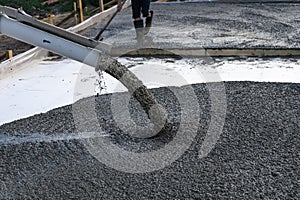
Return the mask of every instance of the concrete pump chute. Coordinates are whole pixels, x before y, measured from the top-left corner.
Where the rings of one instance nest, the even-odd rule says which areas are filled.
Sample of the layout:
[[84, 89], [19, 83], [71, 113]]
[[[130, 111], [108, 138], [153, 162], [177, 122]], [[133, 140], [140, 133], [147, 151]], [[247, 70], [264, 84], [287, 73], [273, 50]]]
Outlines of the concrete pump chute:
[[154, 136], [168, 124], [166, 118], [165, 113], [153, 95], [133, 73], [127, 69], [127, 67], [121, 64], [115, 59], [109, 56], [108, 53], [110, 50], [110, 45], [105, 43], [96, 41], [85, 37], [75, 33], [70, 32], [60, 28], [35, 19], [20, 9], [15, 9], [8, 7], [0, 6], [0, 33], [32, 45], [37, 46], [83, 63], [95, 68], [95, 70], [101, 70], [106, 72], [118, 80], [127, 88], [129, 93], [133, 95], [139, 102], [148, 115], [150, 120], [153, 124], [153, 130], [149, 131], [140, 131], [140, 134], [135, 134], [134, 137], [143, 138], [149, 138]]

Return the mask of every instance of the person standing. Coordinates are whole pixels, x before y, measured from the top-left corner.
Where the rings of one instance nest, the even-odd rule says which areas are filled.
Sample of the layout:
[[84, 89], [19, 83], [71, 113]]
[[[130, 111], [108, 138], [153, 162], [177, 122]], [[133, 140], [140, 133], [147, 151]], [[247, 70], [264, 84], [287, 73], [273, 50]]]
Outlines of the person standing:
[[[144, 35], [148, 33], [150, 29], [152, 22], [153, 15], [153, 11], [148, 9], [150, 9], [150, 0], [131, 0], [132, 6], [132, 14], [133, 22], [136, 32], [138, 45], [141, 45], [144, 39]], [[117, 10], [120, 11], [121, 11], [122, 7], [122, 1], [123, 0], [118, 0]], [[146, 18], [145, 21], [145, 28], [144, 25], [144, 19], [142, 18]]]

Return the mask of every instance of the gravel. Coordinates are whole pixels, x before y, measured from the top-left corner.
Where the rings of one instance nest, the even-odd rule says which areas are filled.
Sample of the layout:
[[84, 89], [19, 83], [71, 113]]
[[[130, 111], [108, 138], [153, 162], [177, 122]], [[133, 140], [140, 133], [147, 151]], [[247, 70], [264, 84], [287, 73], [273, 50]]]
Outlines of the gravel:
[[[104, 137], [109, 141], [126, 151], [138, 153], [145, 153], [163, 148], [178, 135], [178, 127], [181, 120], [181, 105], [169, 88], [161, 88], [152, 90], [160, 103], [166, 108], [169, 120], [175, 125], [167, 132], [152, 139], [132, 139], [121, 131], [113, 119], [110, 107], [112, 95], [110, 94], [87, 98], [79, 101], [72, 105], [55, 109], [51, 111], [7, 124], [0, 126], [0, 199], [48, 198], [113, 199], [180, 199], [209, 198], [238, 198], [299, 199], [299, 173], [300, 157], [299, 146], [300, 142], [299, 127], [300, 85], [285, 83], [225, 82], [227, 105], [226, 120], [220, 137], [212, 151], [205, 158], [199, 158], [199, 152], [210, 123], [211, 113], [210, 97], [206, 84], [198, 84], [172, 89], [183, 93], [189, 86], [194, 89], [199, 105], [200, 121], [187, 127], [196, 127], [197, 134], [188, 149], [174, 162], [162, 169], [145, 173], [127, 173], [112, 168], [95, 158], [85, 145], [85, 141], [98, 142], [97, 137]], [[146, 123], [146, 115], [142, 113], [142, 109], [135, 100], [131, 100], [131, 117], [141, 124]], [[78, 123], [79, 118], [85, 125], [78, 128], [74, 122]], [[190, 118], [194, 118], [195, 110], [188, 110]], [[73, 117], [75, 110], [80, 111], [80, 118]], [[115, 156], [114, 152], [110, 152], [113, 160], [123, 159]], [[96, 116], [91, 117], [89, 109], [95, 110]], [[119, 93], [114, 95], [122, 99], [125, 93]]]

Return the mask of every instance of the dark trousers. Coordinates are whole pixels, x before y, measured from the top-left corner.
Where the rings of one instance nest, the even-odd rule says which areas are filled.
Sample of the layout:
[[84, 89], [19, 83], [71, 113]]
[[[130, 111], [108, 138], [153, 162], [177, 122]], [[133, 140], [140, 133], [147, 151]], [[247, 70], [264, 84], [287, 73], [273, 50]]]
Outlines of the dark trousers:
[[142, 17], [141, 16], [141, 12], [142, 13], [143, 17], [147, 17], [149, 14], [150, 0], [133, 0], [131, 1], [132, 5], [132, 15], [133, 19], [138, 18]]

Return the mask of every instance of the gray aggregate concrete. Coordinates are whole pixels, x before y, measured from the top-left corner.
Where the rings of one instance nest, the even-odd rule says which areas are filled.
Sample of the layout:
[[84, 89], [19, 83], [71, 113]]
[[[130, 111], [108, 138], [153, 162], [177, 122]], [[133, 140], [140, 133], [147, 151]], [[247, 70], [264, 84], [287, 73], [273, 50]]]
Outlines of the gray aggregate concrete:
[[[169, 4], [153, 3], [151, 7], [154, 11], [153, 27], [147, 37], [144, 47], [169, 48], [248, 48], [252, 47], [283, 48], [300, 48], [300, 4], [291, 2], [285, 3], [231, 3], [211, 2], [197, 3], [173, 3]], [[131, 8], [127, 8], [117, 15], [109, 27], [103, 34], [105, 41], [114, 44], [115, 47], [134, 47], [135, 43], [135, 32], [133, 28], [131, 16]], [[92, 37], [100, 30], [102, 26], [97, 26], [85, 32], [86, 35]]]
[[[197, 135], [189, 149], [178, 159], [173, 163], [165, 168], [157, 171], [139, 174], [124, 173], [111, 168], [100, 162], [92, 156], [83, 144], [90, 137], [90, 141], [97, 141], [91, 133], [105, 137], [123, 149], [135, 152], [147, 152], [162, 148], [175, 137], [180, 119], [180, 104], [168, 88], [161, 88], [152, 90], [160, 103], [166, 108], [169, 120], [173, 122], [174, 126], [171, 131], [152, 139], [132, 139], [119, 130], [112, 117], [110, 106], [112, 95], [104, 95], [83, 99], [73, 105], [58, 108], [51, 111], [0, 126], [0, 199], [46, 198], [115, 199], [170, 199], [219, 198], [259, 199], [263, 198], [274, 199], [299, 199], [299, 188], [300, 143], [299, 126], [300, 84], [278, 83], [230, 82], [225, 83], [227, 103], [227, 113], [223, 132], [215, 147], [206, 157], [200, 159], [198, 153], [206, 133], [210, 119], [210, 98], [206, 84], [196, 84], [192, 86], [196, 94], [200, 109], [200, 119], [198, 124], [190, 124], [190, 127], [197, 127]], [[82, 120], [85, 124], [86, 137], [79, 136], [72, 114], [74, 108], [79, 110], [82, 114]], [[142, 109], [136, 101], [131, 100], [132, 117], [136, 119], [138, 123], [145, 123], [146, 115], [142, 114]], [[95, 104], [97, 115], [96, 119], [91, 119], [89, 114], [90, 104]], [[180, 92], [185, 90], [187, 86], [174, 89]], [[95, 123], [100, 124], [101, 132], [96, 128]], [[118, 93], [121, 98], [126, 93]], [[194, 111], [189, 111], [191, 118]]]
[[[157, 102], [155, 98], [147, 88], [142, 82], [142, 81], [137, 78], [135, 74], [128, 69], [125, 65], [123, 65], [116, 60], [108, 56], [104, 56], [99, 62], [99, 65], [94, 69], [97, 71], [102, 70], [109, 74], [115, 78], [119, 81], [127, 88], [129, 93], [134, 95], [135, 99], [137, 99], [147, 114], [149, 119], [153, 122], [153, 126], [152, 131], [146, 132], [145, 130], [142, 136], [141, 133], [137, 134], [132, 133], [135, 137], [142, 138], [149, 138], [156, 135], [157, 131], [154, 130], [159, 130], [167, 124], [166, 117], [164, 116], [164, 112], [160, 107]], [[124, 119], [121, 121], [125, 121]]]

